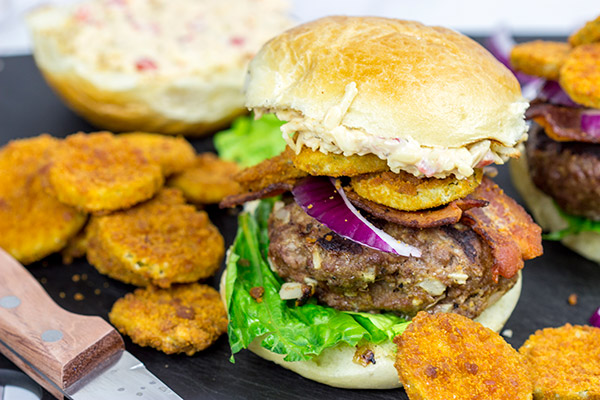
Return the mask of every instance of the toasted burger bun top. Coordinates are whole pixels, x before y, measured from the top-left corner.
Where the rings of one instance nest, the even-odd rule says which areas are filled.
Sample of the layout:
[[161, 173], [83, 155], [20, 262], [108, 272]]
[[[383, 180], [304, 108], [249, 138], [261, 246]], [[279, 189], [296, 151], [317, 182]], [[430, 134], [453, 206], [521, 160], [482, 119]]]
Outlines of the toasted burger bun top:
[[439, 27], [429, 27], [416, 22], [373, 17], [343, 17], [337, 16], [320, 19], [289, 30], [266, 43], [250, 64], [246, 90], [246, 105], [258, 112], [275, 112], [279, 118], [291, 122], [281, 128], [290, 145], [297, 150], [304, 145], [313, 149], [347, 155], [373, 153], [386, 160], [393, 171], [405, 170], [417, 176], [445, 177], [451, 174], [461, 177], [472, 175], [474, 167], [493, 162], [501, 163], [518, 153], [513, 146], [526, 139], [526, 126], [522, 115], [529, 104], [521, 95], [519, 84], [511, 72], [474, 41], [454, 31]]

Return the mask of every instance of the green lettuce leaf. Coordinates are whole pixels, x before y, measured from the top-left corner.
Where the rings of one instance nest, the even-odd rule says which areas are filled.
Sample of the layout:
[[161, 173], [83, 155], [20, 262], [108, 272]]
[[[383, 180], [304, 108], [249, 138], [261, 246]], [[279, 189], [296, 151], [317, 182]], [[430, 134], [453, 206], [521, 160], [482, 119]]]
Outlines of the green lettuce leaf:
[[259, 163], [264, 160], [275, 156], [281, 153], [285, 148], [286, 143], [282, 136], [280, 129], [284, 122], [280, 121], [273, 114], [266, 114], [256, 121], [252, 115], [237, 118], [233, 123], [230, 129], [219, 132], [214, 136], [214, 144], [220, 157], [223, 159], [236, 162], [243, 167], [248, 167]]
[[[239, 215], [238, 233], [227, 260], [226, 299], [230, 322], [228, 328], [229, 339], [232, 355], [247, 347], [256, 337], [263, 337], [261, 345], [276, 353], [284, 355], [287, 361], [307, 360], [340, 343], [346, 343], [353, 346], [365, 341], [378, 344], [391, 339], [404, 331], [409, 322], [393, 314], [377, 314], [342, 312], [329, 307], [319, 305], [312, 299], [306, 304], [297, 307], [293, 301], [283, 301], [279, 296], [279, 291], [283, 281], [271, 270], [267, 261], [268, 242], [267, 229], [267, 221], [275, 200], [269, 199], [260, 202], [254, 212], [245, 212]], [[254, 299], [250, 294], [250, 290], [255, 287], [261, 287], [265, 290], [260, 302]]]
[[596, 232], [600, 233], [600, 221], [594, 221], [584, 217], [575, 216], [565, 213], [555, 202], [554, 205], [563, 219], [567, 222], [568, 226], [560, 231], [552, 232], [543, 235], [543, 238], [547, 240], [558, 241], [564, 239], [566, 236], [576, 234], [583, 232]]

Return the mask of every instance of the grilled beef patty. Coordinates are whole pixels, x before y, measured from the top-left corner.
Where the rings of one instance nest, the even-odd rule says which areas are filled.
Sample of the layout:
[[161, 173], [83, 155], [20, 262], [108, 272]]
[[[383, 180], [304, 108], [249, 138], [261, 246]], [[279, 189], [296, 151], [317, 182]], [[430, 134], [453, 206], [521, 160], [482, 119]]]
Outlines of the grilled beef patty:
[[491, 270], [493, 263], [490, 249], [477, 234], [465, 225], [459, 224], [437, 228], [419, 229], [408, 228], [384, 221], [375, 221], [377, 225], [395, 238], [419, 248], [422, 252], [422, 258], [400, 256], [372, 249], [343, 238], [309, 216], [295, 203], [275, 208], [269, 220], [269, 256], [275, 271], [286, 280], [304, 283], [306, 277], [317, 281], [315, 294], [320, 302], [340, 310], [372, 312], [393, 312], [411, 317], [421, 310], [429, 310], [435, 312], [455, 312], [473, 319], [514, 285], [519, 276], [509, 279], [500, 277], [498, 283], [493, 282]]
[[532, 123], [526, 147], [529, 167], [533, 181], [537, 187], [554, 199], [561, 209], [572, 215], [581, 216], [594, 220], [600, 220], [600, 144], [573, 142], [557, 142], [547, 136], [538, 124]]

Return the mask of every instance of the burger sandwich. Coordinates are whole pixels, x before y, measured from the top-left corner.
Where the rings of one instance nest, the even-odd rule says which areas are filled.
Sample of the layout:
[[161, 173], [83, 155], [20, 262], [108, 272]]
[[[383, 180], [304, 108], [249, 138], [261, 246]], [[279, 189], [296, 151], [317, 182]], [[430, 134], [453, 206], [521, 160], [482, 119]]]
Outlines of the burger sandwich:
[[514, 75], [474, 41], [454, 31], [407, 21], [373, 17], [328, 17], [293, 28], [267, 42], [250, 63], [245, 90], [246, 104], [257, 115], [272, 113], [286, 123], [280, 128], [288, 145], [282, 154], [240, 172], [236, 178], [242, 190], [221, 202], [223, 207], [247, 204], [240, 215], [238, 235], [230, 250], [221, 289], [229, 314], [229, 337], [233, 354], [245, 348], [307, 377], [333, 386], [351, 388], [391, 388], [400, 386], [394, 363], [395, 347], [390, 340], [400, 334], [418, 311], [460, 313], [499, 331], [514, 307], [520, 292], [519, 272], [525, 260], [541, 255], [541, 231], [525, 211], [488, 178], [482, 168], [520, 155], [516, 146], [527, 138], [523, 114], [527, 106]]
[[537, 41], [519, 44], [511, 51], [511, 63], [516, 70], [540, 77], [540, 90], [527, 111], [526, 118], [532, 121], [528, 140], [525, 146], [524, 157], [510, 163], [513, 181], [536, 220], [548, 233], [545, 238], [559, 241], [589, 259], [600, 262], [600, 16], [571, 36], [568, 43]]

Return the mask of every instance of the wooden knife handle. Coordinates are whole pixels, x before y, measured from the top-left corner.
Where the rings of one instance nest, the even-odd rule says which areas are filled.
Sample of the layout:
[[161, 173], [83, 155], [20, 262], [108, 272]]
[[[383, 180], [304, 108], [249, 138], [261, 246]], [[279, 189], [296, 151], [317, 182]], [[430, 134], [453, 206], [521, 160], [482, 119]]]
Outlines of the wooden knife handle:
[[[55, 396], [60, 395], [57, 389], [64, 390], [90, 371], [101, 362], [123, 348], [124, 344], [122, 338], [114, 328], [100, 317], [83, 316], [66, 311], [56, 304], [32, 275], [19, 263], [0, 248], [0, 351], [20, 367]], [[42, 374], [53, 383], [45, 381]], [[35, 369], [26, 364], [31, 364]]]

